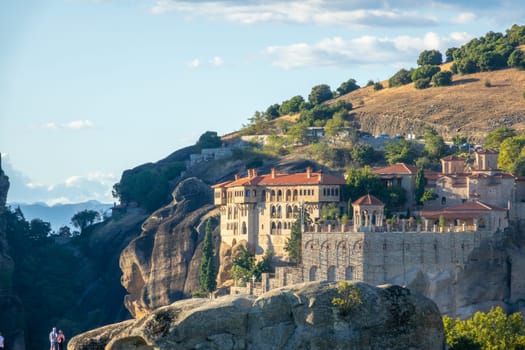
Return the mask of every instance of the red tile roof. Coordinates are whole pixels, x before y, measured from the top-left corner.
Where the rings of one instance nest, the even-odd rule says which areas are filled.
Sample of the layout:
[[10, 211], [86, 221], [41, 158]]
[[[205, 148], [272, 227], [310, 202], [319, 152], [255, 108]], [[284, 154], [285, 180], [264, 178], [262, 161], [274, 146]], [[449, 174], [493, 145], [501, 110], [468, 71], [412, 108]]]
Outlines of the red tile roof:
[[380, 206], [384, 206], [384, 203], [377, 198], [372, 195], [368, 194], [366, 195], [361, 197], [352, 203], [354, 205], [367, 205]]
[[438, 218], [442, 215], [446, 218], [457, 218], [462, 219], [473, 218], [478, 217], [488, 212], [495, 211], [506, 211], [507, 209], [494, 206], [488, 204], [480, 201], [471, 201], [456, 206], [444, 208], [443, 210], [429, 211], [421, 211], [420, 216], [427, 218]]
[[376, 169], [373, 170], [374, 173], [378, 175], [404, 174], [416, 174], [418, 169], [414, 166], [408, 165], [404, 163], [397, 163], [392, 165]]
[[212, 188], [245, 186], [260, 186], [283, 185], [342, 185], [346, 183], [344, 178], [320, 172], [310, 172], [290, 174], [283, 174], [276, 171], [269, 174], [243, 177], [236, 180], [221, 183], [213, 185]]

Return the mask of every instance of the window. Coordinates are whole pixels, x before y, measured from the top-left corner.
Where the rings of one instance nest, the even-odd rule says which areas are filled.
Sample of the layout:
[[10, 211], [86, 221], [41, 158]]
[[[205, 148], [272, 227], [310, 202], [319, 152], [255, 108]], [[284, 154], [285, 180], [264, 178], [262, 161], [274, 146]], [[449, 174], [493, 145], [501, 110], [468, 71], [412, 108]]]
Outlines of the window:
[[335, 266], [330, 266], [328, 269], [327, 275], [327, 279], [330, 283], [331, 282], [335, 281], [336, 278], [335, 273]]
[[441, 199], [441, 203], [442, 205], [446, 205], [446, 197], [442, 197]]

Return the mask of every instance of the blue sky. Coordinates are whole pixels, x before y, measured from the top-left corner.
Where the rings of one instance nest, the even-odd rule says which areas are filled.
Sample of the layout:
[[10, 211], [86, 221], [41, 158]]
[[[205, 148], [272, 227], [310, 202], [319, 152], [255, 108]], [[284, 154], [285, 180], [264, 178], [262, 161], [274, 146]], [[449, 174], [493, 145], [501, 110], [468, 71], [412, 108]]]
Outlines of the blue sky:
[[203, 132], [210, 130], [223, 134], [239, 129], [257, 111], [297, 95], [307, 98], [312, 86], [328, 83], [334, 91], [343, 82], [353, 77], [362, 86], [369, 80], [385, 80], [401, 68], [413, 68], [420, 52], [426, 49], [445, 50], [491, 31], [503, 32], [514, 24], [524, 24], [525, 8], [521, 1], [376, 1], [372, 0], [240, 1], [110, 0], [25, 0], [0, 2], [0, 148], [4, 155], [3, 166], [13, 182], [8, 201], [77, 202], [88, 198], [111, 202], [110, 189], [125, 169], [161, 159], [177, 149], [194, 143]]

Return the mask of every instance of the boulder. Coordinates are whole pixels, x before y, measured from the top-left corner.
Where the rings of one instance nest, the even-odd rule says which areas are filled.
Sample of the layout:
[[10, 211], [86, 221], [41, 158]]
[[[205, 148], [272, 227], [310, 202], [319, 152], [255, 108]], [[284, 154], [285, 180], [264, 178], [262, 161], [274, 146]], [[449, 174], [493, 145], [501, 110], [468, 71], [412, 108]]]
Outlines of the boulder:
[[179, 301], [151, 312], [140, 319], [107, 326], [75, 336], [69, 343], [68, 350], [103, 349], [107, 350], [134, 349], [233, 349], [290, 349], [412, 349], [441, 350], [445, 347], [442, 319], [436, 304], [426, 297], [399, 286], [388, 285], [376, 287], [362, 283], [353, 284], [360, 292], [360, 303], [356, 303], [345, 316], [340, 309], [332, 303], [332, 299], [340, 296], [334, 283], [322, 282], [311, 282], [271, 291], [256, 299], [251, 296], [226, 296], [214, 300], [204, 299], [192, 299]]

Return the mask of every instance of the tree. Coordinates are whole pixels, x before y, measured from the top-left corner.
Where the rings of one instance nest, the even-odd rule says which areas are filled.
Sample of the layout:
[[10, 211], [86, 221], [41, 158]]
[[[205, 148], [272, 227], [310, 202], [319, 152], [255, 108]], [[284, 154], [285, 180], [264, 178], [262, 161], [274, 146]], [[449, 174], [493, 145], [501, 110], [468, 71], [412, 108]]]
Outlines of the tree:
[[514, 172], [516, 164], [516, 162], [520, 159], [520, 155], [525, 152], [525, 135], [516, 136], [507, 138], [501, 142], [499, 149], [498, 164], [498, 168], [508, 172]]
[[518, 69], [523, 70], [525, 69], [525, 53], [519, 49], [515, 49], [511, 54], [508, 59], [507, 63], [509, 67], [513, 67]]
[[393, 75], [389, 80], [389, 87], [393, 87], [400, 86], [408, 84], [412, 82], [411, 76], [412, 72], [412, 70], [409, 71], [404, 69], [401, 69]]
[[51, 227], [50, 223], [37, 218], [30, 220], [29, 229], [29, 239], [35, 242], [42, 243], [47, 242], [48, 238], [51, 231]]
[[411, 78], [414, 82], [420, 79], [426, 79], [426, 78], [430, 79], [437, 73], [441, 70], [439, 66], [433, 65], [424, 65], [419, 67], [412, 72]]
[[438, 135], [438, 134], [433, 128], [429, 127], [424, 127], [424, 136], [423, 136], [425, 143], [425, 151], [430, 158], [440, 158], [447, 152], [447, 147], [442, 137]]
[[424, 173], [423, 169], [418, 169], [416, 176], [415, 183], [415, 191], [414, 191], [416, 203], [418, 204], [422, 204], [422, 198], [424, 194], [425, 190], [425, 182]]
[[445, 53], [446, 58], [446, 62], [450, 62], [454, 60], [454, 53], [459, 50], [458, 48], [454, 47], [450, 48], [448, 48]]
[[452, 139], [453, 145], [459, 148], [466, 143], [467, 143], [468, 140], [466, 136], [459, 135], [455, 135]]
[[347, 116], [347, 112], [346, 110], [343, 110], [336, 112], [331, 119], [327, 120], [325, 126], [325, 136], [329, 138], [335, 138], [343, 129], [346, 125], [347, 124], [345, 120], [346, 114]]
[[348, 170], [347, 175], [347, 185], [345, 188], [345, 197], [352, 200], [356, 200], [362, 196], [368, 194], [378, 195], [383, 191], [383, 187], [380, 179], [372, 170], [369, 166], [364, 166], [366, 167], [356, 169], [352, 168]]
[[271, 271], [271, 263], [273, 256], [273, 252], [269, 251], [265, 252], [263, 259], [256, 264], [254, 255], [243, 246], [239, 246], [239, 250], [233, 260], [230, 272], [230, 276], [236, 283], [239, 281], [243, 282], [252, 278], [255, 277], [256, 280], [260, 281], [262, 273]]
[[280, 116], [285, 115], [297, 113], [304, 109], [305, 103], [305, 101], [303, 97], [299, 95], [297, 95], [288, 100], [282, 102], [280, 107], [279, 108], [279, 112]]
[[495, 150], [499, 149], [500, 145], [505, 139], [516, 136], [516, 132], [514, 129], [506, 127], [501, 127], [494, 130], [488, 134], [485, 140], [484, 147], [486, 149], [490, 149]]
[[434, 87], [444, 86], [448, 86], [452, 85], [452, 73], [449, 71], [440, 71], [433, 75], [431, 81]]
[[222, 143], [222, 142], [219, 136], [218, 138], [217, 132], [213, 131], [206, 131], [206, 132], [202, 134], [196, 144], [196, 145], [199, 149], [212, 148], [216, 148], [221, 147]]
[[396, 141], [388, 142], [384, 148], [384, 153], [385, 159], [389, 165], [401, 162], [413, 164], [417, 155], [417, 151], [415, 146], [413, 142], [402, 139]]
[[360, 88], [361, 87], [357, 84], [355, 79], [349, 79], [348, 81], [344, 82], [338, 87], [336, 91], [339, 96], [349, 93]]
[[100, 219], [100, 214], [96, 211], [87, 209], [82, 211], [75, 213], [71, 219], [71, 222], [73, 226], [80, 229], [80, 233], [83, 234], [86, 228], [90, 226], [94, 223]]
[[465, 320], [457, 319], [453, 319], [447, 316], [443, 316], [443, 321], [446, 339], [447, 344], [453, 347], [450, 349], [466, 349], [468, 348], [459, 346], [462, 344], [478, 344], [480, 347], [472, 347], [468, 349], [481, 349], [485, 350], [500, 349], [522, 349], [523, 342], [525, 339], [525, 328], [522, 316], [519, 312], [514, 313], [507, 316], [499, 306], [486, 313], [481, 312], [477, 312], [470, 318]]
[[214, 258], [213, 245], [213, 241], [211, 223], [209, 218], [206, 223], [204, 240], [202, 246], [202, 257], [199, 276], [200, 278], [201, 289], [206, 292], [209, 293], [215, 290], [216, 286], [216, 274], [214, 264], [213, 262]]
[[524, 44], [525, 44], [525, 25], [519, 26], [521, 25], [514, 24], [510, 29], [506, 30], [506, 36], [508, 39], [510, 45], [514, 46], [518, 46]]
[[374, 90], [377, 91], [378, 91], [383, 89], [383, 85], [379, 82], [375, 82], [373, 85]]
[[328, 100], [333, 98], [333, 94], [329, 86], [325, 84], [321, 84], [313, 87], [308, 97], [308, 101], [313, 105], [318, 105]]
[[284, 250], [288, 253], [288, 257], [290, 261], [297, 264], [301, 263], [302, 251], [302, 229], [301, 225], [303, 224], [307, 225], [311, 223], [311, 220], [307, 211], [306, 212], [302, 206], [301, 209], [301, 213], [297, 216], [295, 220], [292, 224], [291, 231], [291, 237], [287, 238], [284, 246]]
[[72, 234], [71, 231], [70, 227], [66, 225], [59, 227], [58, 234], [60, 236], [67, 237], [71, 237]]
[[418, 66], [431, 65], [440, 65], [442, 62], [442, 54], [437, 50], [426, 50], [422, 52], [421, 52], [417, 61]]
[[369, 164], [375, 161], [377, 157], [377, 153], [371, 145], [365, 144], [355, 144], [350, 150], [350, 154], [353, 161], [362, 166], [362, 165]]
[[280, 109], [280, 105], [278, 104], [274, 104], [272, 105], [271, 105], [266, 109], [265, 114], [266, 115], [268, 120], [271, 120], [276, 118], [280, 116], [279, 109]]
[[423, 78], [421, 79], [419, 79], [414, 82], [414, 87], [417, 89], [425, 89], [430, 87], [431, 78]]

